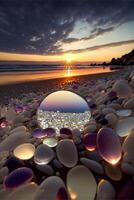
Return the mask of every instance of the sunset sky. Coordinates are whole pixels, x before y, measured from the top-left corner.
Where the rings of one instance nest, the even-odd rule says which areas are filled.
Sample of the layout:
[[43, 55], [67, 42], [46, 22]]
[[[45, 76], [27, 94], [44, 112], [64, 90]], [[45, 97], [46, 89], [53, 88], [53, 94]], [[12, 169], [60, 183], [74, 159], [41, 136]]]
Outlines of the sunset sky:
[[134, 0], [25, 0], [21, 1], [15, 0], [0, 0], [0, 60], [32, 61], [42, 61], [57, 62], [66, 60], [70, 56], [73, 61], [89, 62], [92, 61], [109, 61], [113, 57], [118, 57], [134, 49]]

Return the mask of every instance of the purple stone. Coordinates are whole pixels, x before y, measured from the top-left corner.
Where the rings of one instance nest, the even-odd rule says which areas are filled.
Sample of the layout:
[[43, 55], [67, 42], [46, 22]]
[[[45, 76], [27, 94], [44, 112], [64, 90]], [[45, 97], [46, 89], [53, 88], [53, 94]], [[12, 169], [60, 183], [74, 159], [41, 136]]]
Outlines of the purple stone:
[[23, 107], [21, 106], [16, 106], [15, 108], [15, 112], [18, 113], [22, 113], [23, 111]]
[[37, 128], [33, 130], [32, 135], [33, 137], [38, 138], [42, 138], [47, 136], [47, 135], [44, 131], [44, 130], [40, 128]]
[[96, 148], [96, 138], [97, 134], [95, 133], [89, 133], [91, 134], [86, 134], [83, 139], [83, 141], [85, 148], [89, 151], [94, 151]]
[[70, 136], [72, 136], [72, 131], [70, 129], [66, 128], [61, 128], [60, 131], [61, 136], [62, 134]]
[[9, 174], [5, 179], [4, 181], [4, 185], [6, 189], [12, 189], [20, 186], [25, 183], [27, 183], [31, 181], [33, 177], [33, 172], [30, 168], [24, 167], [17, 169]]
[[54, 128], [45, 128], [47, 129], [43, 129], [44, 134], [48, 137], [54, 137], [56, 134], [56, 132]]
[[116, 133], [115, 133], [113, 129], [109, 128], [101, 128], [98, 133], [97, 136], [97, 147], [99, 152], [103, 159], [109, 163], [114, 165], [119, 162], [119, 161], [121, 158], [121, 144], [119, 138]]

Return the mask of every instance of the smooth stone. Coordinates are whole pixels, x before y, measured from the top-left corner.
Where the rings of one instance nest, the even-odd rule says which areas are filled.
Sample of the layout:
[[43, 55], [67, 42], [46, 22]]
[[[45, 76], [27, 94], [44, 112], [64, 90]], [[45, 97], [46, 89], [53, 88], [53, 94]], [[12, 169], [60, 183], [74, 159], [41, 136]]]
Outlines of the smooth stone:
[[105, 118], [106, 119], [108, 120], [108, 124], [112, 127], [114, 127], [116, 124], [118, 119], [116, 115], [114, 113], [110, 113], [106, 115]]
[[15, 128], [11, 130], [10, 130], [9, 134], [13, 134], [15, 132], [26, 132], [27, 128], [24, 126], [20, 126]]
[[92, 132], [95, 132], [97, 128], [97, 125], [95, 124], [89, 124], [89, 125], [85, 127], [83, 133], [84, 131], [84, 134]]
[[43, 144], [45, 144], [50, 147], [56, 147], [58, 143], [57, 139], [55, 138], [46, 138], [43, 140]]
[[78, 159], [78, 155], [76, 147], [73, 141], [69, 139], [63, 139], [65, 140], [61, 140], [58, 144], [56, 148], [56, 153], [59, 160], [64, 166], [69, 167], [74, 167], [77, 163]]
[[34, 162], [39, 165], [43, 165], [47, 164], [53, 159], [55, 155], [53, 149], [48, 146], [44, 144], [42, 144], [38, 146], [35, 152], [34, 158]]
[[115, 128], [116, 133], [121, 137], [124, 137], [130, 134], [131, 131], [134, 127], [134, 117], [126, 117], [128, 118], [124, 118], [119, 120], [118, 121]]
[[90, 133], [85, 135], [84, 135], [83, 139], [83, 143], [86, 150], [89, 151], [94, 151], [96, 148], [96, 140], [97, 134], [95, 133]]
[[101, 162], [102, 160], [102, 158], [98, 152], [99, 151], [94, 151], [90, 152], [88, 151], [87, 150], [86, 155], [88, 158], [97, 162]]
[[35, 183], [31, 182], [33, 183], [28, 183], [21, 186], [15, 190], [12, 191], [8, 197], [7, 200], [27, 200], [25, 199], [30, 200], [34, 200], [34, 197], [36, 192], [38, 188], [38, 187]]
[[106, 175], [111, 179], [115, 181], [117, 181], [121, 180], [122, 176], [122, 173], [119, 167], [118, 166], [114, 166], [107, 163], [106, 162], [104, 166]]
[[124, 108], [129, 109], [134, 109], [134, 98], [132, 98], [127, 101], [126, 102], [124, 105]]
[[103, 174], [104, 173], [104, 169], [103, 169], [102, 165], [95, 161], [87, 158], [80, 158], [80, 162], [84, 165], [89, 169], [94, 172], [98, 174]]
[[121, 144], [119, 138], [116, 133], [115, 133], [113, 129], [105, 127], [106, 128], [101, 128], [98, 133], [97, 136], [97, 147], [100, 154], [104, 160], [113, 165], [117, 164], [120, 161], [121, 157], [121, 153], [122, 149], [121, 148]]
[[129, 109], [120, 109], [122, 110], [117, 110], [116, 113], [119, 117], [127, 117], [131, 115], [132, 111]]
[[130, 175], [134, 175], [134, 166], [128, 163], [123, 162], [121, 166], [122, 171], [126, 174]]
[[29, 138], [30, 138], [30, 134], [27, 132], [17, 132], [19, 131], [15, 132], [7, 137], [5, 140], [0, 143], [0, 151], [10, 151], [14, 150], [17, 146], [21, 144], [26, 143]]
[[6, 189], [14, 189], [22, 185], [31, 181], [33, 177], [33, 175], [34, 175], [32, 170], [31, 169], [26, 167], [21, 167], [23, 168], [19, 168], [15, 170], [12, 172], [7, 176], [6, 177], [4, 181], [4, 185]]
[[16, 147], [13, 152], [14, 156], [22, 160], [27, 160], [31, 159], [34, 155], [35, 151], [35, 146], [29, 143], [26, 143], [22, 144]]
[[77, 165], [77, 166], [71, 169], [70, 170], [67, 175], [67, 185], [68, 191], [70, 195], [71, 199], [84, 200], [94, 200], [96, 193], [97, 186], [96, 181], [93, 175], [90, 170], [86, 167], [82, 165]]
[[4, 167], [0, 169], [0, 183], [2, 183], [4, 179], [8, 174], [9, 171], [7, 167]]
[[79, 145], [81, 142], [81, 138], [73, 138], [74, 143], [77, 145]]
[[122, 145], [122, 149], [124, 153], [127, 152], [129, 154], [133, 154], [134, 140], [134, 129], [132, 129], [130, 133], [125, 139]]
[[117, 80], [114, 85], [113, 84], [112, 90], [116, 92], [118, 97], [123, 98], [127, 98], [125, 97], [129, 98], [127, 97], [131, 96], [132, 92], [130, 87], [128, 83], [126, 82], [128, 81], [122, 80]]
[[63, 167], [63, 165], [56, 159], [55, 158], [52, 162], [54, 167], [58, 169], [62, 169]]
[[114, 200], [115, 198], [116, 193], [114, 188], [110, 182], [106, 180], [101, 180], [98, 185], [97, 192], [97, 196], [96, 200]]
[[60, 178], [56, 176], [52, 176], [47, 178], [40, 184], [35, 196], [34, 200], [56, 200], [57, 194], [59, 190], [59, 189], [64, 188], [66, 191], [65, 185], [61, 178]]
[[36, 167], [39, 171], [44, 173], [45, 175], [49, 175], [50, 176], [54, 174], [54, 172], [53, 168], [49, 165], [37, 165]]
[[79, 129], [73, 129], [72, 132], [73, 138], [76, 138], [81, 136], [81, 131], [80, 133]]

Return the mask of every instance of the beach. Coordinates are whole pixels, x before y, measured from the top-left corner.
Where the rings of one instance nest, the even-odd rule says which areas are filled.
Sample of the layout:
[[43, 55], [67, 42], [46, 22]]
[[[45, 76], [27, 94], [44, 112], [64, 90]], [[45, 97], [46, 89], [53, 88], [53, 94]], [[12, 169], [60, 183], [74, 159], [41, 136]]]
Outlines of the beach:
[[[99, 69], [101, 70], [95, 69], [91, 72], [91, 68], [90, 70], [86, 70], [82, 73], [85, 75], [79, 75], [81, 71], [82, 70], [73, 72], [74, 74], [75, 75], [71, 74], [70, 76], [68, 76], [67, 71], [62, 72], [61, 74], [57, 76], [57, 72], [53, 72], [51, 76], [49, 77], [43, 73], [39, 72], [33, 72], [33, 74], [24, 73], [16, 73], [15, 76], [11, 73], [1, 73], [0, 76], [0, 103], [7, 102], [8, 102], [10, 98], [15, 98], [21, 96], [21, 94], [25, 93], [34, 92], [46, 92], [51, 90], [52, 89], [59, 89], [62, 87], [73, 83], [73, 81], [80, 81], [85, 82], [91, 79], [92, 80], [101, 78], [114, 77], [118, 77], [118, 74], [122, 74], [129, 70], [118, 71], [118, 70], [114, 72], [109, 70], [109, 68], [104, 70], [105, 69], [101, 68]], [[96, 74], [94, 73], [99, 72]], [[61, 77], [58, 76], [62, 75], [61, 76]]]
[[[0, 181], [2, 185], [0, 192], [0, 198], [3, 200], [17, 200], [18, 196], [23, 200], [29, 195], [32, 200], [41, 200], [45, 197], [47, 199], [61, 199], [69, 200], [77, 199], [81, 200], [96, 199], [125, 199], [133, 197], [133, 190], [134, 182], [132, 177], [134, 176], [134, 158], [133, 154], [134, 136], [133, 132], [134, 128], [134, 71], [130, 68], [124, 70], [94, 74], [79, 76], [74, 76], [44, 80], [35, 80], [18, 83], [2, 84], [0, 87], [0, 150]], [[75, 193], [70, 192], [71, 187], [72, 191], [75, 186]], [[55, 192], [48, 192], [48, 187]], [[129, 190], [125, 191], [129, 184]]]

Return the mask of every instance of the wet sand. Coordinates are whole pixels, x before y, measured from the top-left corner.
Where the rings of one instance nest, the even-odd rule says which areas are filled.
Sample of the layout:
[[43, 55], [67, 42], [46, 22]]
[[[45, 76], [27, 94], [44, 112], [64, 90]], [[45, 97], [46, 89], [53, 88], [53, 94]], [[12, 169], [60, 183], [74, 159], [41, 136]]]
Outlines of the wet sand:
[[110, 71], [109, 67], [104, 68], [100, 67], [94, 68], [86, 68], [78, 69], [70, 67], [66, 67], [63, 69], [41, 71], [33, 71], [15, 72], [4, 72], [0, 73], [0, 85], [16, 83], [24, 82], [28, 82], [36, 80], [46, 80], [50, 79], [63, 78], [76, 76], [83, 75], [93, 74], [104, 73], [111, 72], [111, 69]]
[[20, 83], [13, 83], [2, 85], [0, 85], [0, 103], [9, 103], [11, 97], [12, 98], [21, 98], [21, 94], [25, 93], [36, 92], [48, 92], [53, 89], [58, 90], [56, 89], [60, 89], [61, 86], [71, 84], [75, 81], [78, 81], [85, 82], [89, 80], [99, 79], [104, 78], [108, 78], [108, 79], [113, 77], [115, 78], [119, 76], [120, 74], [124, 74], [127, 70], [124, 70], [120, 71], [116, 71], [109, 73], [110, 72], [104, 73], [93, 74], [87, 75], [75, 76], [69, 77], [59, 78], [44, 80], [38, 80], [28, 81]]

